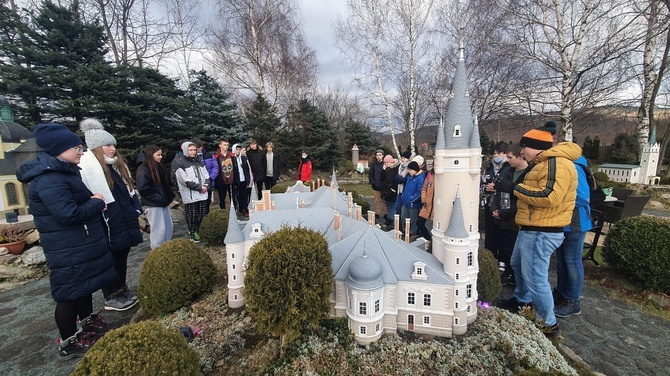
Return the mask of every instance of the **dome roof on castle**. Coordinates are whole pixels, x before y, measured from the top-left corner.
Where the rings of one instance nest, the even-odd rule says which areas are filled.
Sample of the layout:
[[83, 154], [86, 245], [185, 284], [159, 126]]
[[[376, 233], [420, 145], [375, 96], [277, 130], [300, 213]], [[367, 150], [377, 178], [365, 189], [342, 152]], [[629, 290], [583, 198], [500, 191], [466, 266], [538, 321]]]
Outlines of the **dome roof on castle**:
[[383, 284], [382, 273], [382, 267], [378, 262], [364, 253], [361, 257], [351, 262], [348, 275], [346, 282], [350, 287], [361, 290], [368, 290], [380, 288]]
[[0, 95], [0, 135], [2, 138], [3, 142], [19, 142], [33, 137], [32, 132], [26, 128], [14, 122], [9, 101], [4, 97]]

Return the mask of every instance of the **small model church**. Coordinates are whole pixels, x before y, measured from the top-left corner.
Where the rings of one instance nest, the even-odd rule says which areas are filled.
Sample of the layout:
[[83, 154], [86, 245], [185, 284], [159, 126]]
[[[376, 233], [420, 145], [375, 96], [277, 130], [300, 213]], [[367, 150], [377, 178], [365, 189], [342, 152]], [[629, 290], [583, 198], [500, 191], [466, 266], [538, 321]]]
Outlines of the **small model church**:
[[466, 80], [464, 50], [461, 46], [451, 95], [444, 121], [439, 126], [434, 159], [435, 187], [432, 255], [426, 251], [426, 241], [422, 238], [410, 243], [401, 239], [401, 225], [397, 215], [393, 231], [385, 232], [375, 225], [374, 212], [368, 212], [367, 220], [362, 217], [361, 208], [353, 203], [352, 195], [339, 191], [335, 173], [329, 186], [323, 185], [313, 190], [299, 182], [281, 195], [263, 191], [261, 200], [250, 203], [250, 220], [240, 223], [232, 210], [225, 240], [227, 256], [228, 286], [228, 305], [235, 309], [245, 305], [244, 294], [245, 261], [251, 249], [264, 235], [280, 229], [282, 225], [307, 227], [324, 234], [333, 257], [334, 291], [330, 298], [332, 303], [331, 317], [346, 317], [357, 342], [362, 345], [373, 343], [385, 333], [393, 333], [401, 330], [444, 337], [464, 334], [477, 317], [477, 288], [479, 231], [478, 226], [478, 202], [481, 161], [481, 148], [478, 129], [474, 123]]

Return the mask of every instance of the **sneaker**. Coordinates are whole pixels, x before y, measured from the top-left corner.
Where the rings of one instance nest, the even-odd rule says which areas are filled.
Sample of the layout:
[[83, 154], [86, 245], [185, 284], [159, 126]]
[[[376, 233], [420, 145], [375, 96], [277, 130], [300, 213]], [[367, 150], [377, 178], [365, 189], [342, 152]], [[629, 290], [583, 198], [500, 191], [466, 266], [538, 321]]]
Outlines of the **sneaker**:
[[88, 350], [90, 346], [88, 346], [81, 341], [79, 333], [76, 334], [64, 340], [58, 339], [57, 342], [59, 346], [59, 361], [65, 361], [70, 360], [75, 358], [79, 358], [83, 357]]
[[516, 285], [515, 282], [515, 278], [513, 273], [503, 273], [501, 276], [501, 283], [503, 286]]
[[128, 300], [134, 301], [138, 301], [138, 297], [136, 295], [132, 293], [125, 287], [122, 293], [123, 296]]
[[566, 318], [572, 316], [576, 316], [581, 314], [580, 303], [581, 302], [577, 301], [567, 299], [565, 303], [562, 305], [554, 308], [554, 313], [556, 317]]
[[546, 325], [543, 325], [539, 328], [547, 338], [552, 339], [556, 338], [561, 335], [560, 334], [560, 329], [558, 323], [555, 324], [550, 326]]
[[524, 307], [531, 307], [531, 302], [525, 303], [519, 302], [514, 296], [509, 299], [503, 299], [498, 301], [496, 305], [498, 307], [509, 311], [513, 313], [517, 313]]
[[120, 292], [119, 294], [111, 296], [110, 298], [105, 300], [105, 305], [104, 309], [112, 311], [125, 311], [135, 306], [139, 302], [126, 299]]
[[198, 232], [194, 232], [191, 236], [191, 240], [194, 242], [199, 243], [201, 240]]
[[503, 262], [499, 262], [499, 264], [498, 268], [500, 272], [504, 272], [506, 268], [505, 263]]
[[565, 305], [567, 301], [567, 300], [561, 292], [560, 293], [556, 287], [552, 291], [552, 295], [555, 307], [559, 307]]
[[117, 327], [117, 325], [111, 325], [100, 315], [96, 313], [92, 313], [90, 316], [80, 321], [79, 325], [80, 325], [82, 335], [91, 335], [99, 337], [103, 336], [109, 331]]

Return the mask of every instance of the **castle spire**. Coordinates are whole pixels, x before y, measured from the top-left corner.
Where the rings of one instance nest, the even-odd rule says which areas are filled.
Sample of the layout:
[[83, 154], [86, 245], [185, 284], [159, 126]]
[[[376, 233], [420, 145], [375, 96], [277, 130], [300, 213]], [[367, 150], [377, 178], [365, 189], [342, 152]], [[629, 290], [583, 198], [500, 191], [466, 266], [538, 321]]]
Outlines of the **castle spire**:
[[446, 237], [452, 238], [456, 238], [463, 239], [468, 238], [469, 235], [465, 228], [464, 220], [463, 215], [463, 211], [460, 198], [460, 188], [458, 188], [456, 193], [456, 197], [454, 201], [454, 205], [452, 211], [451, 216], [448, 227], [444, 233]]
[[459, 48], [459, 56], [453, 81], [451, 94], [444, 120], [444, 131], [445, 149], [466, 149], [471, 147], [471, 138], [479, 139], [478, 134], [476, 137], [471, 134], [477, 131], [474, 125], [469, 94], [467, 87], [467, 71], [465, 66], [464, 51], [464, 45], [462, 42]]
[[336, 191], [339, 188], [336, 176], [336, 172], [334, 166], [333, 169], [331, 179], [331, 185]]
[[233, 203], [231, 202], [228, 222], [228, 226], [226, 235], [223, 242], [227, 245], [233, 244], [240, 243], [244, 242], [244, 236], [237, 220], [237, 216], [235, 207]]

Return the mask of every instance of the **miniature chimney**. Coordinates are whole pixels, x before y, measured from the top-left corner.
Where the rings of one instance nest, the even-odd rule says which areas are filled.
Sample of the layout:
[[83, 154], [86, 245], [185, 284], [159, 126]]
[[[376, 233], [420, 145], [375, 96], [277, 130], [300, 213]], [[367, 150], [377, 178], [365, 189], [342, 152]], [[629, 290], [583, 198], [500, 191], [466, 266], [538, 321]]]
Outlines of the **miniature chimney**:
[[339, 213], [336, 209], [334, 212], [334, 229], [337, 230], [339, 229], [340, 225], [340, 220]]
[[356, 204], [354, 207], [356, 214], [356, 218], [354, 219], [361, 221], [362, 219], [362, 207]]
[[399, 214], [395, 214], [394, 217], [394, 238], [395, 240], [399, 240], [400, 227], [399, 222], [400, 224], [400, 216]]
[[301, 201], [301, 208], [305, 208], [306, 206], [304, 199], [302, 200]]
[[353, 214], [353, 210], [352, 212], [353, 206], [353, 197], [351, 192], [348, 192], [348, 217], [352, 218]]
[[265, 210], [270, 210], [271, 208], [271, 191], [269, 190], [263, 190], [262, 193], [262, 199], [264, 203]]
[[368, 222], [370, 226], [375, 225], [375, 213], [372, 211], [368, 211], [367, 213], [368, 217]]
[[408, 244], [410, 241], [410, 234], [411, 220], [410, 218], [406, 218], [405, 221], [405, 240]]
[[315, 192], [315, 181], [312, 181], [312, 185], [311, 183], [312, 187], [311, 186], [313, 192], [314, 190]]
[[343, 224], [342, 217], [341, 217], [338, 212], [339, 225], [340, 223], [338, 230], [338, 241], [342, 240]]

